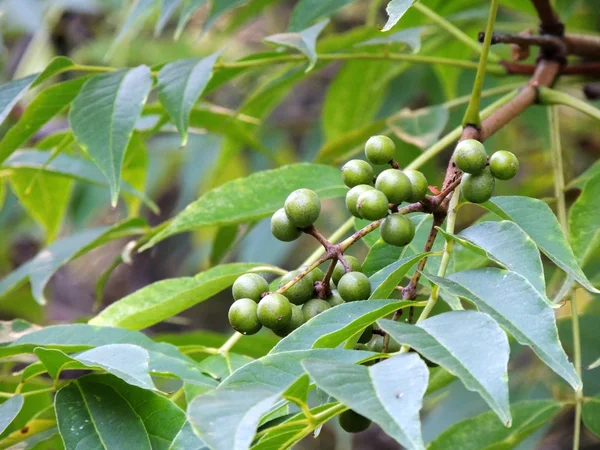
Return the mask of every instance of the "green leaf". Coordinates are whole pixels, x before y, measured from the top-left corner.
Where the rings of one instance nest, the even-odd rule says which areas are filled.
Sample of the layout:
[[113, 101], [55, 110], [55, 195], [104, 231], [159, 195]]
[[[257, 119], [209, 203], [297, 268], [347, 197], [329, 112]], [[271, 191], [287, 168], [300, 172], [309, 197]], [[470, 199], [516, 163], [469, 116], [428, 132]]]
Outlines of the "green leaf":
[[551, 421], [558, 413], [564, 405], [553, 400], [540, 400], [515, 403], [510, 407], [513, 420], [512, 428], [507, 428], [498, 422], [493, 412], [487, 412], [455, 424], [446, 430], [428, 445], [428, 450], [443, 450], [458, 449], [462, 450], [499, 449], [515, 448], [523, 440], [543, 425]]
[[465, 247], [482, 255], [527, 279], [536, 290], [546, 299], [546, 291], [544, 273], [540, 254], [533, 240], [518, 226], [513, 222], [505, 221], [497, 222], [483, 222], [472, 226], [464, 230], [458, 235], [449, 235], [443, 231], [444, 235], [456, 240]]
[[582, 418], [584, 423], [588, 430], [595, 434], [596, 436], [600, 437], [600, 397], [585, 398], [582, 410]]
[[427, 387], [429, 373], [425, 364], [416, 354], [406, 354], [393, 357], [370, 367], [338, 363], [322, 360], [308, 360], [303, 363], [305, 368], [318, 387], [353, 410], [377, 423], [391, 437], [408, 449], [424, 449], [419, 412], [422, 406], [422, 399]]
[[[132, 137], [125, 154], [122, 173], [122, 193], [130, 195], [124, 195], [127, 206], [128, 212], [130, 216], [137, 216], [139, 212], [141, 200], [138, 196], [129, 194], [128, 186], [131, 186], [131, 190], [144, 193], [146, 186], [146, 179], [149, 161], [148, 154], [144, 139], [139, 132], [135, 132]], [[154, 210], [155, 207], [149, 207]]]
[[288, 28], [291, 32], [302, 30], [307, 28], [315, 21], [321, 18], [327, 17], [340, 8], [356, 0], [330, 0], [326, 1], [318, 0], [300, 0], [296, 5], [293, 11]]
[[388, 15], [388, 19], [382, 31], [387, 31], [394, 27], [410, 7], [414, 4], [416, 0], [391, 0], [386, 7], [386, 11]]
[[600, 358], [598, 359], [592, 363], [593, 364], [588, 365], [587, 370], [591, 370], [600, 367]]
[[21, 395], [15, 395], [0, 405], [0, 434], [2, 434], [12, 422], [21, 410], [23, 406], [24, 402], [24, 397]]
[[372, 275], [369, 279], [371, 284], [372, 292], [370, 298], [388, 298], [413, 266], [422, 259], [425, 258], [431, 254], [430, 252], [426, 253], [422, 253], [404, 258], [391, 264]]
[[46, 235], [46, 243], [52, 243], [58, 234], [70, 201], [73, 184], [73, 180], [45, 173], [40, 173], [29, 171], [16, 171], [8, 177], [14, 193], [28, 213], [32, 217], [42, 226]]
[[596, 206], [600, 197], [600, 174], [589, 180], [583, 189], [581, 194], [571, 208], [569, 214], [569, 237], [575, 256], [582, 267], [589, 259], [600, 247], [600, 209]]
[[403, 43], [411, 49], [413, 53], [418, 53], [421, 47], [421, 35], [425, 27], [415, 27], [402, 30], [398, 32], [382, 37], [373, 38], [356, 44], [355, 47], [359, 47], [381, 45], [389, 46], [398, 43]]
[[156, 235], [142, 250], [150, 247], [172, 235], [208, 226], [221, 226], [256, 221], [272, 214], [281, 207], [290, 193], [298, 188], [305, 188], [313, 190], [323, 199], [343, 196], [347, 190], [341, 180], [339, 169], [323, 165], [311, 164], [296, 164], [254, 173], [247, 177], [231, 181], [206, 193], [174, 218], [165, 229]]
[[161, 34], [163, 30], [181, 2], [181, 0], [161, 0], [160, 10], [160, 14], [158, 19], [156, 23], [154, 32], [156, 38]]
[[19, 119], [17, 123], [12, 126], [0, 142], [0, 161], [3, 161], [37, 132], [50, 120], [66, 108], [74, 99], [87, 79], [86, 77], [81, 77], [75, 79], [57, 84], [46, 89], [40, 92], [37, 96], [27, 107]]
[[171, 444], [167, 450], [209, 450], [201, 440], [197, 437], [192, 428], [190, 424], [186, 420], [186, 422], [176, 436]]
[[[100, 327], [82, 324], [51, 326], [26, 334], [8, 345], [0, 347], [0, 359], [21, 354], [31, 354], [39, 347], [61, 350], [66, 353], [78, 352], [110, 344], [129, 344], [141, 347], [150, 354], [149, 366], [153, 375], [172, 374], [183, 380], [210, 387], [215, 387], [217, 382], [203, 374], [193, 360], [183, 354], [173, 346], [165, 343], [156, 343], [142, 333], [118, 328]], [[45, 368], [40, 364], [37, 373], [45, 373]], [[30, 369], [28, 373], [32, 375], [35, 371]]]
[[467, 389], [479, 393], [507, 427], [511, 427], [511, 417], [509, 407], [509, 400], [507, 367], [510, 349], [506, 335], [494, 320], [486, 314], [473, 311], [450, 311], [420, 322], [416, 326], [389, 320], [381, 320], [377, 323], [398, 343], [410, 346], [429, 360], [435, 362], [452, 374], [460, 378]]
[[386, 128], [386, 124], [385, 120], [378, 120], [349, 130], [348, 130], [334, 138], [329, 140], [323, 144], [315, 158], [315, 162], [329, 163], [333, 163], [348, 157], [355, 149], [362, 147], [371, 136], [383, 133]]
[[204, 58], [183, 59], [164, 65], [157, 75], [158, 82], [159, 98], [182, 137], [182, 145], [186, 145], [187, 141], [190, 112], [206, 87], [212, 75], [213, 66], [220, 55], [220, 51]]
[[0, 124], [5, 120], [13, 108], [24, 95], [37, 77], [35, 74], [9, 82], [0, 86]]
[[204, 25], [204, 31], [207, 31], [215, 22], [219, 17], [231, 10], [247, 2], [249, 0], [220, 0], [218, 1], [213, 1], [211, 5], [210, 11], [207, 19]]
[[[121, 379], [127, 383], [145, 389], [156, 390], [149, 373], [149, 353], [144, 349], [138, 346], [130, 344], [110, 344], [101, 346], [73, 355], [68, 355], [60, 350], [53, 349], [37, 348], [34, 351], [53, 379], [58, 379], [62, 370], [83, 369], [101, 369]], [[25, 372], [22, 379], [27, 379]]]
[[569, 189], [576, 188], [582, 190], [589, 181], [600, 174], [600, 160], [598, 160], [575, 179], [571, 181], [567, 187]]
[[206, 0], [187, 0], [182, 9], [177, 26], [174, 37], [175, 39], [179, 39], [183, 31], [189, 20], [194, 12], [204, 4]]
[[253, 263], [234, 263], [216, 266], [200, 273], [193, 277], [178, 278], [159, 281], [151, 284], [113, 303], [95, 317], [88, 322], [92, 325], [111, 326], [136, 330], [144, 329], [173, 316], [211, 297], [230, 286], [241, 275], [251, 270], [262, 267], [267, 270], [271, 267]]
[[594, 288], [588, 280], [578, 265], [574, 254], [566, 239], [556, 218], [547, 204], [540, 200], [527, 197], [513, 196], [499, 197], [493, 197], [485, 206], [491, 211], [503, 218], [516, 222], [529, 236], [549, 259], [577, 281], [585, 288], [591, 292], [600, 293], [600, 291]]
[[[2, 164], [2, 168], [9, 168], [13, 171], [17, 171], [22, 170], [31, 174], [34, 171], [41, 171], [45, 173], [60, 175], [64, 177], [72, 178], [84, 182], [108, 187], [108, 182], [95, 165], [86, 159], [77, 158], [61, 153], [54, 158], [50, 152], [34, 150], [20, 150], [15, 152]], [[158, 213], [159, 211], [158, 206], [148, 197], [142, 192], [135, 189], [127, 182], [123, 182], [122, 191], [142, 200], [153, 212]]]
[[154, 10], [156, 5], [155, 0], [135, 0], [132, 4], [131, 8], [124, 22], [107, 53], [105, 58], [109, 59], [114, 52], [119, 46], [123, 40], [135, 25], [148, 17]]
[[414, 111], [406, 108], [388, 119], [387, 124], [397, 137], [422, 149], [428, 147], [436, 142], [445, 128], [449, 118], [449, 114], [448, 109], [441, 107], [431, 107], [433, 108], [419, 109]]
[[348, 302], [327, 310], [318, 315], [291, 333], [283, 339], [271, 350], [270, 354], [275, 354], [297, 350], [316, 348], [336, 347], [349, 338], [381, 318], [399, 309], [417, 304], [411, 301], [385, 300], [367, 300], [363, 301]]
[[11, 321], [0, 321], [0, 344], [9, 343], [28, 333], [41, 329], [39, 326], [26, 321], [21, 319], [15, 319]]
[[73, 102], [69, 116], [69, 120], [74, 136], [83, 149], [87, 152], [109, 181], [112, 206], [116, 205], [121, 184], [121, 171], [125, 152], [137, 121], [141, 114], [143, 106], [152, 86], [152, 78], [150, 69], [143, 65], [136, 68], [103, 74], [92, 77], [86, 82]]
[[576, 390], [581, 389], [581, 381], [560, 344], [553, 309], [535, 289], [521, 276], [513, 272], [494, 268], [481, 268], [453, 274], [445, 278], [424, 274], [431, 281], [452, 294], [472, 301], [479, 310], [490, 315], [503, 327], [514, 336], [520, 344], [530, 346], [542, 361], [563, 378]]
[[326, 19], [310, 27], [298, 32], [281, 33], [268, 36], [264, 38], [264, 41], [274, 44], [296, 49], [305, 55], [309, 59], [309, 64], [305, 72], [309, 72], [315, 65], [317, 61], [316, 41], [319, 35], [329, 22], [330, 20]]
[[59, 431], [67, 450], [79, 448], [108, 448], [162, 449], [167, 450], [185, 422], [185, 414], [170, 400], [153, 392], [129, 385], [118, 379], [107, 375], [91, 375], [73, 381], [58, 391], [55, 400], [55, 408]]
[[126, 236], [142, 233], [145, 229], [145, 222], [141, 219], [131, 219], [111, 226], [91, 228], [58, 240], [40, 252], [35, 257], [12, 272], [0, 281], [0, 297], [19, 286], [29, 278], [31, 285], [32, 293], [36, 301], [42, 305], [46, 303], [44, 292], [46, 285], [54, 273], [62, 266], [73, 259], [109, 241]]

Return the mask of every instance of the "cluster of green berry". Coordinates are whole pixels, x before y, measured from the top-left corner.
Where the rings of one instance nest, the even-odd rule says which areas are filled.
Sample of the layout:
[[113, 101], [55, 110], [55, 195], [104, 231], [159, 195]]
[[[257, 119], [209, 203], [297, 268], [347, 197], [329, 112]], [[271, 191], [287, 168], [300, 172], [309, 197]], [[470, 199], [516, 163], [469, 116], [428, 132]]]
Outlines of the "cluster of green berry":
[[454, 162], [459, 169], [464, 172], [461, 183], [462, 194], [467, 201], [474, 203], [482, 203], [488, 201], [492, 196], [495, 186], [495, 179], [504, 180], [508, 180], [512, 178], [517, 174], [519, 167], [519, 161], [513, 153], [506, 151], [496, 151], [489, 159], [489, 164], [487, 154], [482, 143], [473, 139], [467, 139], [459, 143], [456, 148], [454, 154]]

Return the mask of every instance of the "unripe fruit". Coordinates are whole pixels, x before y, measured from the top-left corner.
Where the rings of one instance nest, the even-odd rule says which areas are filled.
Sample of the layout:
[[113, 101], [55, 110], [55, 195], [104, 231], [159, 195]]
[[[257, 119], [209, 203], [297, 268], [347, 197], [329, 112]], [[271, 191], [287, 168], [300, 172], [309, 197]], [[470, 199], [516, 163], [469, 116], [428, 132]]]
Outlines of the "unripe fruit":
[[369, 325], [363, 332], [359, 338], [357, 342], [361, 344], [364, 344], [369, 343], [373, 335], [373, 325]]
[[352, 215], [356, 217], [361, 217], [357, 208], [358, 199], [364, 192], [375, 189], [372, 186], [363, 184], [360, 185], [356, 186], [349, 190], [346, 195], [346, 206], [349, 211]]
[[[324, 274], [322, 270], [321, 269], [317, 267], [311, 271], [306, 275], [306, 278], [309, 278], [312, 282], [314, 286], [314, 283], [323, 279], [324, 278]], [[301, 273], [302, 272], [308, 268], [308, 266], [302, 266], [298, 269]]]
[[428, 191], [428, 183], [426, 178], [421, 172], [414, 170], [405, 170], [403, 173], [410, 179], [412, 188], [411, 195], [406, 201], [413, 202], [417, 202], [424, 199]]
[[372, 164], [379, 165], [388, 164], [394, 157], [396, 147], [393, 141], [386, 136], [380, 135], [378, 136], [372, 136], [367, 142], [365, 146], [365, 153], [367, 158]]
[[491, 197], [493, 193], [495, 185], [495, 179], [487, 167], [483, 172], [477, 175], [464, 174], [461, 183], [461, 187], [464, 198], [468, 201], [474, 203], [482, 203], [488, 201]]
[[229, 324], [237, 331], [245, 335], [252, 335], [258, 332], [262, 327], [257, 315], [258, 304], [253, 300], [248, 298], [241, 298], [233, 303], [230, 308], [228, 314]]
[[316, 220], [319, 216], [321, 208], [320, 200], [317, 194], [313, 191], [309, 189], [298, 189], [290, 194], [285, 201], [284, 208], [287, 215], [291, 223], [300, 228], [310, 227]]
[[[313, 294], [313, 282], [311, 277], [307, 275], [298, 281], [292, 286], [286, 290], [283, 294], [292, 304], [300, 305], [309, 300]], [[301, 273], [298, 269], [294, 271], [291, 271], [282, 277], [279, 283], [279, 287], [283, 286]]]
[[345, 185], [351, 188], [358, 185], [365, 184], [370, 184], [373, 182], [374, 174], [373, 168], [368, 162], [361, 160], [351, 160], [342, 167], [342, 177]]
[[280, 294], [272, 293], [262, 298], [258, 304], [257, 315], [259, 320], [262, 325], [273, 330], [284, 328], [289, 324], [292, 314], [292, 306], [286, 297]]
[[487, 164], [487, 154], [482, 143], [474, 139], [468, 139], [460, 142], [457, 146], [454, 153], [454, 161], [457, 167], [465, 173], [474, 174], [479, 174], [484, 170]]
[[302, 233], [298, 228], [298, 227], [292, 224], [285, 212], [284, 208], [281, 208], [272, 215], [271, 222], [271, 231], [274, 237], [279, 240], [285, 242], [290, 242], [298, 238]]
[[348, 272], [340, 280], [338, 286], [338, 292], [344, 301], [348, 302], [367, 299], [371, 293], [371, 286], [368, 277], [362, 273], [358, 272]]
[[372, 422], [371, 420], [359, 414], [352, 410], [348, 410], [340, 414], [339, 419], [339, 424], [346, 432], [351, 433], [356, 433], [364, 431], [369, 427]]
[[[342, 263], [338, 261], [335, 267], [332, 275], [332, 279], [336, 285], [337, 285], [342, 277], [346, 272], [345, 268]], [[345, 260], [349, 264], [351, 271], [362, 272], [362, 268], [361, 264], [359, 260], [353, 256], [348, 255], [344, 255]]]
[[490, 170], [492, 175], [496, 178], [502, 180], [508, 180], [514, 177], [517, 173], [519, 169], [519, 162], [516, 156], [512, 153], [508, 151], [497, 151], [490, 157]]
[[388, 244], [396, 246], [405, 246], [413, 240], [415, 233], [415, 227], [412, 221], [404, 215], [396, 214], [392, 214], [384, 219], [381, 225], [381, 238]]
[[291, 333], [293, 331], [301, 326], [304, 322], [304, 318], [301, 307], [297, 305], [291, 305], [292, 311], [290, 322], [283, 328], [274, 331], [277, 336], [284, 337]]
[[258, 303], [261, 298], [261, 294], [270, 290], [266, 280], [258, 274], [248, 273], [237, 278], [233, 285], [232, 289], [233, 299], [238, 300], [244, 298], [249, 298]]
[[339, 294], [340, 293], [336, 290], [331, 291], [331, 296], [327, 298], [327, 302], [329, 303], [331, 307], [334, 307], [339, 305], [345, 303], [344, 301]]
[[320, 299], [311, 299], [302, 306], [302, 311], [305, 323], [314, 317], [326, 310], [331, 308], [331, 305], [327, 301]]
[[390, 203], [399, 204], [407, 200], [412, 194], [412, 185], [410, 180], [402, 171], [395, 169], [388, 169], [378, 174], [375, 185], [376, 189], [384, 193]]
[[[367, 346], [369, 350], [373, 352], [380, 353], [383, 351], [383, 345], [384, 337], [379, 335], [375, 335], [372, 339]], [[388, 353], [392, 353], [396, 352], [400, 350], [400, 346], [397, 342], [390, 338], [388, 345]]]
[[369, 190], [360, 195], [357, 202], [357, 209], [361, 217], [368, 220], [377, 220], [386, 216], [388, 212], [389, 207], [387, 198], [383, 192], [376, 190]]

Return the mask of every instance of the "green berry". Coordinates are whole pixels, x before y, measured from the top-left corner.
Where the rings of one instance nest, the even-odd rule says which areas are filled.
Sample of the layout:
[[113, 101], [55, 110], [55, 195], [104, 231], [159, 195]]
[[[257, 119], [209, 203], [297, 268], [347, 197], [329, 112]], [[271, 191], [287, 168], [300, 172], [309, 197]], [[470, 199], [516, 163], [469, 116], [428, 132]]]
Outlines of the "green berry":
[[[383, 349], [383, 345], [384, 337], [379, 335], [375, 335], [372, 339], [367, 346], [370, 351], [378, 353], [381, 353]], [[388, 352], [391, 353], [396, 352], [400, 350], [400, 346], [397, 342], [390, 338], [388, 346]]]
[[490, 170], [487, 167], [483, 172], [477, 175], [464, 174], [461, 183], [462, 192], [465, 199], [470, 202], [475, 203], [482, 203], [487, 201], [491, 198], [495, 185], [495, 179], [492, 175]]
[[514, 177], [517, 173], [519, 169], [519, 162], [516, 156], [512, 153], [508, 151], [497, 151], [490, 157], [490, 170], [492, 175], [496, 178], [502, 180], [508, 180]]
[[399, 204], [407, 200], [412, 194], [412, 185], [410, 180], [402, 171], [395, 169], [388, 169], [378, 174], [375, 185], [376, 189], [384, 193], [390, 203]]
[[[323, 279], [324, 278], [324, 274], [322, 270], [321, 269], [317, 267], [311, 271], [305, 276], [310, 279], [314, 286], [314, 283]], [[301, 273], [302, 272], [308, 268], [308, 266], [302, 266], [298, 269]]]
[[389, 162], [394, 158], [396, 148], [394, 142], [386, 136], [380, 135], [371, 137], [367, 142], [365, 146], [365, 153], [367, 158], [372, 164], [379, 165], [387, 164]]
[[[305, 276], [292, 286], [286, 290], [283, 294], [291, 303], [298, 305], [302, 304], [309, 300], [312, 296], [314, 287], [312, 278], [309, 276]], [[279, 283], [279, 287], [283, 286], [301, 273], [298, 269], [294, 271], [291, 271], [282, 277]]]
[[338, 292], [344, 301], [348, 302], [367, 299], [371, 293], [371, 288], [369, 280], [367, 276], [360, 272], [348, 272], [340, 280], [338, 286]]
[[396, 214], [392, 214], [384, 219], [381, 225], [381, 238], [388, 244], [401, 247], [406, 245], [413, 240], [415, 233], [415, 227], [412, 221], [404, 215]]
[[331, 291], [331, 296], [327, 298], [327, 302], [329, 303], [331, 307], [334, 307], [339, 305], [346, 302], [344, 302], [344, 301], [339, 294], [340, 293], [336, 290]]
[[262, 298], [258, 304], [257, 315], [259, 320], [262, 325], [273, 330], [284, 328], [289, 324], [292, 314], [292, 306], [286, 297], [280, 294], [273, 293]]
[[327, 301], [320, 299], [311, 299], [302, 306], [302, 311], [305, 323], [314, 317], [326, 310], [331, 308], [331, 305]]
[[283, 328], [276, 330], [274, 330], [275, 334], [281, 337], [284, 337], [288, 335], [293, 331], [301, 326], [304, 322], [304, 318], [301, 306], [295, 305], [291, 305], [292, 311], [290, 322]]
[[484, 170], [487, 164], [487, 154], [482, 143], [474, 139], [469, 139], [459, 142], [454, 152], [454, 162], [461, 171], [471, 174], [479, 174]]
[[291, 223], [300, 228], [310, 227], [316, 220], [319, 216], [321, 208], [320, 200], [318, 196], [314, 191], [307, 189], [298, 189], [290, 194], [285, 201], [284, 208], [287, 215]]
[[245, 274], [236, 279], [232, 288], [233, 299], [238, 300], [244, 298], [249, 298], [258, 303], [261, 298], [261, 294], [269, 290], [269, 286], [266, 280], [258, 274], [248, 273], [250, 274]]
[[274, 237], [279, 240], [285, 242], [290, 242], [298, 238], [302, 233], [295, 225], [291, 223], [283, 207], [273, 214], [271, 221], [271, 231]]
[[369, 190], [360, 195], [357, 202], [357, 209], [361, 217], [368, 220], [377, 220], [386, 216], [388, 212], [389, 207], [387, 198], [383, 192], [376, 190]]
[[346, 206], [349, 211], [352, 215], [356, 217], [360, 217], [360, 215], [357, 206], [359, 196], [365, 192], [370, 190], [374, 190], [373, 186], [362, 184], [352, 188], [347, 192], [346, 197]]
[[339, 415], [339, 424], [346, 432], [351, 433], [356, 433], [364, 431], [369, 427], [372, 422], [371, 420], [359, 414], [352, 410], [348, 410]]
[[[345, 260], [349, 265], [352, 272], [362, 272], [362, 266], [359, 260], [353, 256], [348, 255], [348, 256], [344, 255]], [[346, 272], [345, 268], [342, 263], [338, 261], [335, 267], [333, 272], [332, 277], [333, 282], [337, 285], [342, 277]]]
[[424, 199], [428, 191], [428, 183], [426, 178], [421, 172], [414, 170], [405, 170], [403, 173], [410, 179], [412, 188], [411, 196], [406, 201], [413, 202], [417, 202]]
[[369, 343], [373, 335], [373, 325], [369, 325], [363, 332], [359, 338], [358, 343], [364, 344]]
[[361, 160], [351, 160], [342, 167], [342, 177], [345, 185], [351, 188], [358, 185], [365, 184], [370, 184], [373, 182], [374, 174], [372, 166], [368, 162]]
[[236, 331], [245, 335], [252, 335], [258, 332], [262, 327], [257, 316], [257, 311], [258, 305], [254, 300], [247, 298], [241, 298], [233, 303], [230, 308], [228, 314], [228, 318], [231, 325]]

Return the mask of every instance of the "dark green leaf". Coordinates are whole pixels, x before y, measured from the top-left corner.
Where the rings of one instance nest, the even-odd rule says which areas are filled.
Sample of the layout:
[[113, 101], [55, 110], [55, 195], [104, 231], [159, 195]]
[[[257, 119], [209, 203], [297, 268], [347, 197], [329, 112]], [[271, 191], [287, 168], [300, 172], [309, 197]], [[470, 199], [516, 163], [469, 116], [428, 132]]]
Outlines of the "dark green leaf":
[[589, 430], [597, 436], [600, 437], [600, 397], [585, 398], [582, 410], [582, 418], [584, 423], [588, 430]]
[[404, 258], [391, 264], [372, 275], [369, 279], [372, 291], [370, 298], [388, 298], [406, 275], [410, 269], [422, 259], [430, 255], [430, 253], [421, 253], [419, 254]]
[[291, 31], [297, 31], [305, 29], [311, 25], [315, 21], [321, 18], [327, 17], [340, 8], [356, 0], [330, 0], [326, 1], [318, 0], [300, 0], [296, 5], [292, 13], [288, 29]]
[[204, 31], [208, 30], [214, 23], [219, 17], [231, 10], [247, 2], [249, 0], [221, 0], [219, 1], [213, 1], [211, 5], [210, 11], [207, 19], [204, 25]]
[[414, 111], [408, 109], [404, 109], [387, 120], [387, 124], [397, 137], [422, 149], [426, 148], [436, 142], [441, 134], [444, 130], [448, 121], [449, 113], [446, 108], [438, 107], [422, 109]]
[[15, 395], [0, 405], [0, 434], [4, 432], [21, 410], [24, 403], [24, 399], [22, 395]]
[[410, 7], [414, 4], [416, 0], [391, 0], [386, 7], [386, 11], [388, 15], [388, 19], [382, 31], [386, 31], [390, 30], [393, 26], [397, 24], [398, 22]]
[[33, 82], [37, 77], [37, 75], [29, 75], [27, 77], [15, 80], [0, 86], [0, 123], [4, 122], [7, 117], [13, 108], [26, 93]]
[[600, 208], [597, 207], [600, 196], [600, 174], [588, 180], [581, 194], [571, 208], [569, 212], [569, 235], [575, 256], [582, 267], [587, 261], [600, 247]]

